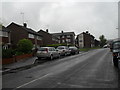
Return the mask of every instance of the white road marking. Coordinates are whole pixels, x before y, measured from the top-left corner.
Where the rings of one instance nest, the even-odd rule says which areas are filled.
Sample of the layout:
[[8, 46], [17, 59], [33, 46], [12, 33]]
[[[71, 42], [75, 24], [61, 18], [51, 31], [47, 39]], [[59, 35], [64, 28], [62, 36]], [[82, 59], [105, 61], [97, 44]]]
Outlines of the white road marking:
[[52, 75], [52, 73], [48, 73], [50, 74], [47, 74], [43, 76], [33, 80], [29, 82], [19, 86], [14, 89], [25, 87], [23, 86], [25, 86], [34, 82], [41, 79], [46, 77], [50, 75]]

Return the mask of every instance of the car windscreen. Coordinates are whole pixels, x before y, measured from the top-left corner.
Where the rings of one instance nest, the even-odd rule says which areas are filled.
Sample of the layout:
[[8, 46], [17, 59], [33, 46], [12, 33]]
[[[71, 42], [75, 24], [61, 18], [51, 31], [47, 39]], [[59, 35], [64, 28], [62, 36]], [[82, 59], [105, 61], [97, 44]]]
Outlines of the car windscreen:
[[69, 47], [69, 49], [76, 50], [78, 48], [74, 47]]
[[40, 48], [37, 50], [42, 51], [46, 51], [46, 48]]
[[64, 49], [64, 47], [59, 47], [56, 49]]
[[120, 49], [120, 42], [115, 42], [113, 45], [113, 49]]

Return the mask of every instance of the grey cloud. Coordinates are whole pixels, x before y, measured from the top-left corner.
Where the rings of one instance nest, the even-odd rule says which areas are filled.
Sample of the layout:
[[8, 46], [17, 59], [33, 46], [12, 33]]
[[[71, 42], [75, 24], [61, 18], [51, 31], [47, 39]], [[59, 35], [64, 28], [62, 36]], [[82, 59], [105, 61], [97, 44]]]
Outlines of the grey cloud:
[[92, 2], [71, 2], [67, 1], [67, 2], [28, 2], [20, 2], [22, 3], [16, 2], [12, 3], [9, 2], [3, 3], [2, 11], [3, 13], [3, 24], [6, 25], [7, 25], [13, 21], [19, 23], [17, 24], [22, 24], [22, 15], [20, 15], [20, 12], [24, 12], [25, 14], [25, 21], [27, 21], [28, 25], [28, 27], [32, 28], [37, 31], [42, 28], [44, 29], [49, 28], [50, 30], [50, 32], [60, 32], [61, 30], [68, 31], [73, 31], [77, 34], [78, 34], [86, 30], [88, 30], [98, 39], [101, 34], [103, 34], [109, 39], [113, 38], [117, 38], [117, 29], [115, 32], [115, 27], [116, 29], [118, 20], [117, 18], [117, 3], [111, 2], [104, 3]]

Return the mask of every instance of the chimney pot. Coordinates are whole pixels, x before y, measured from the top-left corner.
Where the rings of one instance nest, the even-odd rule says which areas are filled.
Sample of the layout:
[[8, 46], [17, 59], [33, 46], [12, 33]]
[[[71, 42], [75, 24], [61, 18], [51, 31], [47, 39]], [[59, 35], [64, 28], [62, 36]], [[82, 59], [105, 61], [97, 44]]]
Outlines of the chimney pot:
[[46, 29], [46, 32], [48, 32], [48, 29]]
[[22, 24], [24, 25], [22, 26], [27, 27], [27, 24], [25, 23]]
[[86, 31], [87, 34], [90, 32]]

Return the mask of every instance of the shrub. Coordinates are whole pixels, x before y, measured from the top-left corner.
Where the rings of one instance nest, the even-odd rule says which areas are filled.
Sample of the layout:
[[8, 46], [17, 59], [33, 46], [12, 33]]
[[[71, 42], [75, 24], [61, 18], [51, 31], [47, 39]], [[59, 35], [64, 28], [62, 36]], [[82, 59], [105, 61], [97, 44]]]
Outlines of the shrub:
[[23, 52], [16, 51], [15, 55], [18, 56], [23, 54]]
[[17, 45], [18, 49], [18, 52], [23, 53], [30, 53], [33, 47], [33, 45], [31, 41], [27, 39], [23, 39], [19, 41]]
[[12, 58], [12, 57], [15, 53], [14, 54], [14, 50], [10, 49], [2, 49], [2, 58]]

